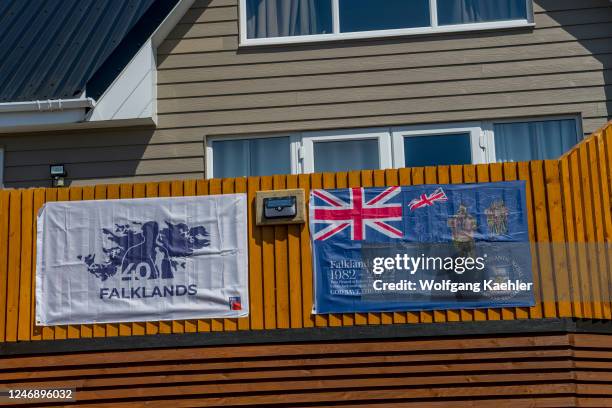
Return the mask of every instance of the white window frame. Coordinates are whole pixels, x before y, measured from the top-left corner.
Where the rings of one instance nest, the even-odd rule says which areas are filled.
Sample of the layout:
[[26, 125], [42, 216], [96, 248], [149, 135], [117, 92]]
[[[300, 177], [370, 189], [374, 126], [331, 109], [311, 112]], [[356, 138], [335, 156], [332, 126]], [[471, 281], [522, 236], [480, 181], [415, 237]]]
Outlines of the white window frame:
[[393, 167], [391, 139], [389, 128], [372, 128], [368, 129], [355, 129], [328, 131], [308, 132], [302, 133], [302, 144], [303, 152], [302, 157], [303, 173], [313, 173], [315, 165], [314, 154], [314, 143], [320, 142], [349, 141], [369, 139], [374, 139], [378, 141], [379, 155], [379, 169], [388, 169]]
[[486, 155], [486, 162], [491, 163], [495, 163], [497, 160], [495, 147], [494, 130], [494, 124], [513, 123], [538, 122], [569, 120], [574, 120], [576, 128], [577, 142], [580, 142], [584, 137], [582, 125], [582, 118], [580, 114], [567, 114], [565, 115], [554, 115], [537, 117], [515, 118], [495, 120], [488, 120], [482, 121], [483, 146], [485, 147]]
[[[314, 172], [314, 143], [319, 142], [347, 141], [369, 139], [378, 139], [379, 155], [379, 169], [400, 168], [405, 167], [404, 144], [404, 137], [466, 133], [470, 134], [472, 157], [472, 164], [496, 163], [493, 125], [499, 123], [514, 123], [552, 121], [572, 119], [576, 124], [577, 141], [585, 137], [582, 128], [582, 118], [580, 114], [563, 114], [534, 117], [503, 118], [505, 119], [419, 125], [391, 127], [363, 128], [274, 134], [268, 134], [233, 136], [206, 136], [206, 179], [214, 178], [214, 161], [213, 142], [218, 141], [240, 140], [249, 139], [283, 137], [290, 137], [290, 152], [291, 174], [306, 174]], [[0, 145], [0, 164], [2, 164], [2, 149]], [[2, 175], [0, 167], [0, 181]]]
[[229, 141], [240, 140], [265, 139], [285, 137], [289, 137], [290, 143], [290, 160], [291, 174], [299, 174], [300, 172], [299, 154], [300, 148], [300, 139], [299, 134], [264, 134], [260, 135], [225, 136], [210, 136], [206, 137], [206, 154], [205, 158], [206, 166], [206, 178], [209, 179], [215, 178], [214, 171], [214, 160], [213, 143], [216, 141]]
[[420, 35], [472, 31], [479, 31], [525, 27], [534, 27], [533, 0], [525, 0], [527, 4], [527, 19], [450, 25], [439, 26], [437, 15], [437, 0], [429, 0], [430, 4], [431, 26], [423, 27], [340, 33], [339, 0], [332, 0], [332, 25], [333, 33], [282, 37], [256, 38], [247, 39], [247, 23], [246, 0], [239, 0], [239, 17], [240, 23], [239, 46], [275, 45], [284, 44], [316, 42], [371, 38], [404, 36], [409, 35]]
[[393, 163], [395, 168], [401, 168], [405, 167], [405, 161], [404, 138], [409, 137], [416, 137], [432, 135], [439, 135], [463, 133], [467, 133], [470, 135], [471, 155], [471, 164], [485, 163], [487, 158], [481, 129], [481, 122], [464, 122], [460, 123], [436, 124], [411, 126], [392, 128], [393, 150]]

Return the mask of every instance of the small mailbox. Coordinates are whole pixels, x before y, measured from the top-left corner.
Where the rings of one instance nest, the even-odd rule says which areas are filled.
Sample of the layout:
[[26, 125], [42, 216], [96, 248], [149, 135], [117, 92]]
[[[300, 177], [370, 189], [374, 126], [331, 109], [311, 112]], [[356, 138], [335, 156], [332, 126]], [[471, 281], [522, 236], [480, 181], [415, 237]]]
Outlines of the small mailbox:
[[290, 189], [288, 190], [258, 191], [256, 194], [256, 225], [269, 225], [296, 224], [305, 222], [305, 210], [304, 189]]

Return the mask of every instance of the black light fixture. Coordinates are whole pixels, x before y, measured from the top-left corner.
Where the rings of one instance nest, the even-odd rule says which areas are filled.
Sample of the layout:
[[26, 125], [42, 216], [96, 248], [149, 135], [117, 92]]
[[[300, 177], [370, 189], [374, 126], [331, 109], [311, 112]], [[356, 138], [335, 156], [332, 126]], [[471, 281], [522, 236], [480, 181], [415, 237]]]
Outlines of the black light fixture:
[[64, 164], [54, 164], [50, 166], [50, 174], [52, 182], [52, 187], [64, 187], [64, 179], [67, 175]]

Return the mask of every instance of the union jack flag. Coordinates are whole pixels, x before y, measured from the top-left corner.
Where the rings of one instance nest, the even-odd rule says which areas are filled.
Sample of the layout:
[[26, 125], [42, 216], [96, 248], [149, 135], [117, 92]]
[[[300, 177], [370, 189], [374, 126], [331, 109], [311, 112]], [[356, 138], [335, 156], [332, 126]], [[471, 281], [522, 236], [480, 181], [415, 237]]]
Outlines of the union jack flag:
[[430, 195], [423, 194], [418, 198], [411, 200], [408, 205], [411, 211], [413, 211], [419, 208], [430, 206], [433, 206], [435, 202], [444, 202], [448, 201], [447, 197], [445, 193], [441, 187], [437, 189]]
[[403, 232], [388, 223], [402, 220], [402, 203], [387, 203], [401, 192], [401, 187], [390, 187], [367, 201], [363, 188], [349, 188], [349, 201], [347, 202], [336, 195], [324, 190], [312, 190], [312, 195], [325, 203], [323, 206], [311, 205], [313, 222], [328, 225], [314, 233], [314, 240], [326, 240], [350, 227], [351, 240], [359, 241], [365, 240], [367, 227], [392, 238], [403, 238]]

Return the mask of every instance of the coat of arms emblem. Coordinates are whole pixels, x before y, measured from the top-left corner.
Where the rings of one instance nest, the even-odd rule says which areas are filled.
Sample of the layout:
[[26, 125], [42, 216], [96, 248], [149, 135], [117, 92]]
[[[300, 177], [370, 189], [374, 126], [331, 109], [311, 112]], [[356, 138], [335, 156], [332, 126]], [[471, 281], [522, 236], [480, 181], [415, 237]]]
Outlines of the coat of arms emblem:
[[488, 228], [491, 233], [495, 235], [502, 235], [507, 233], [508, 229], [508, 221], [509, 209], [505, 206], [504, 202], [500, 200], [501, 201], [494, 201], [485, 211], [487, 219]]

